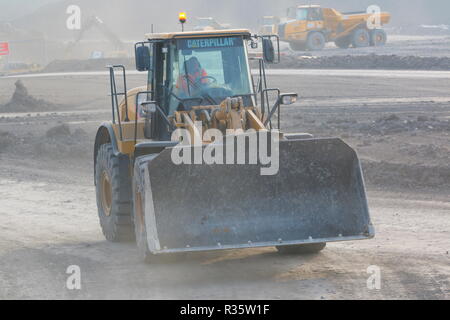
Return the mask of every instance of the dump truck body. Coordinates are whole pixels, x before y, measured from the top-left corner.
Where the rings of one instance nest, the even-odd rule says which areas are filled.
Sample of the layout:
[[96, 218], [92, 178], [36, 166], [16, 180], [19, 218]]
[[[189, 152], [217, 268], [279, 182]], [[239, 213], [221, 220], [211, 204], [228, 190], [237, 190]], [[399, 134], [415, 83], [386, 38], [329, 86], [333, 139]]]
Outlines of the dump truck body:
[[[326, 42], [335, 42], [343, 39], [348, 38], [348, 47], [352, 42], [352, 37], [355, 31], [361, 29], [367, 31], [369, 38], [374, 34], [376, 30], [380, 31], [383, 25], [389, 23], [391, 17], [389, 13], [382, 12], [375, 18], [374, 14], [365, 12], [359, 12], [341, 13], [334, 9], [330, 8], [322, 8], [319, 6], [301, 6], [289, 9], [287, 21], [279, 25], [278, 29], [278, 33], [281, 39], [290, 43], [293, 49], [316, 50], [322, 49]], [[316, 48], [313, 43], [308, 42], [312, 34], [321, 34], [316, 40], [320, 42]], [[386, 39], [377, 43], [374, 39], [367, 39], [367, 46], [372, 45], [384, 45]]]
[[[285, 134], [280, 131], [280, 109], [282, 105], [295, 103], [297, 95], [266, 86], [265, 63], [279, 62], [280, 52], [275, 52], [274, 36], [256, 37], [246, 30], [149, 34], [148, 41], [136, 44], [136, 64], [138, 71], [148, 71], [148, 83], [143, 87], [127, 90], [125, 67], [111, 65], [110, 72], [113, 121], [102, 125], [97, 134], [94, 154], [97, 201], [102, 229], [108, 240], [119, 241], [135, 236], [139, 251], [146, 261], [159, 254], [182, 252], [275, 246], [279, 248], [314, 248], [321, 251], [325, 242], [368, 239], [375, 235], [370, 219], [361, 167], [355, 151], [338, 138], [316, 139], [308, 134]], [[259, 74], [256, 79], [251, 76], [246, 46], [262, 40], [264, 59], [259, 59]], [[119, 93], [115, 76], [117, 69], [123, 74], [123, 91]], [[192, 81], [190, 70], [192, 61], [196, 61], [198, 77]], [[276, 94], [274, 101], [269, 100], [269, 92]]]

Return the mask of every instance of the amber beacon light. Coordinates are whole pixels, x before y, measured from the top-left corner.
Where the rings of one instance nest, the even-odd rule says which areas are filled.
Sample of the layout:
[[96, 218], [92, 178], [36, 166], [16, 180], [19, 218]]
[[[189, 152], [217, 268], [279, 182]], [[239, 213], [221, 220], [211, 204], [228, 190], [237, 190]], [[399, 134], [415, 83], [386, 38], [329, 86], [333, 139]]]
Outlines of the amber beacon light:
[[187, 21], [186, 14], [185, 12], [181, 12], [179, 15], [179, 20], [182, 26], [182, 31], [184, 31], [184, 25], [186, 22]]

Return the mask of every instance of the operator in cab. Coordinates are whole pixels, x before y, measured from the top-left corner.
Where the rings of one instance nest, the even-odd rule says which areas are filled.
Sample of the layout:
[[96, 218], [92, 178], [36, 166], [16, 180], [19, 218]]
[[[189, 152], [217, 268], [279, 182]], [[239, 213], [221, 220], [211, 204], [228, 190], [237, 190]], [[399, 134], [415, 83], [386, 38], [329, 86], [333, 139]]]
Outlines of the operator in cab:
[[208, 74], [205, 69], [203, 69], [199, 61], [196, 57], [192, 57], [185, 62], [185, 73], [180, 75], [177, 82], [176, 88], [184, 93], [189, 96], [192, 90], [197, 90], [202, 85], [208, 84]]

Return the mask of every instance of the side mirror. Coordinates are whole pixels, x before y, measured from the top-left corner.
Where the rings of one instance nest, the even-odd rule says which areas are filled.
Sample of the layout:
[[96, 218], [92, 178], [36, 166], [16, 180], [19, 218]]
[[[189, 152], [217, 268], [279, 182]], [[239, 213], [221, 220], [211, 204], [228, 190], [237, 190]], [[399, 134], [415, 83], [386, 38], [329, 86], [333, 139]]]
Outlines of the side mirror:
[[263, 49], [263, 53], [264, 61], [267, 63], [274, 63], [275, 61], [275, 51], [273, 43], [271, 39], [267, 38], [263, 38], [262, 41]]
[[141, 106], [140, 110], [143, 117], [146, 117], [151, 114], [156, 112], [157, 111], [156, 102], [154, 101], [143, 101], [145, 102], [141, 102], [140, 106]]
[[136, 98], [136, 102], [138, 117], [141, 118], [147, 119], [152, 114], [157, 112], [157, 105], [155, 101], [147, 101], [149, 93], [151, 92], [148, 91], [144, 91], [146, 92], [141, 92], [137, 93]]
[[149, 47], [144, 45], [140, 45], [135, 48], [135, 55], [136, 69], [139, 71], [146, 71], [150, 70], [151, 64], [150, 48]]
[[283, 105], [291, 105], [295, 103], [298, 99], [298, 94], [294, 93], [290, 93], [286, 94], [281, 94], [280, 99], [280, 104]]

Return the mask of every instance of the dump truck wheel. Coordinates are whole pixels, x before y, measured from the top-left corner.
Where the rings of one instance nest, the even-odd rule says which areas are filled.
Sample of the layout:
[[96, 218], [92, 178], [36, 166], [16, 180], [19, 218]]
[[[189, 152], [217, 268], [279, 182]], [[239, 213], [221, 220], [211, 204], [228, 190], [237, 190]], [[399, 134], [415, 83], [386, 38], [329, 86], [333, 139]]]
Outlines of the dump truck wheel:
[[371, 32], [371, 46], [383, 46], [386, 44], [387, 40], [387, 35], [385, 31], [381, 29], [376, 29]]
[[370, 46], [370, 35], [368, 31], [366, 29], [360, 28], [361, 29], [357, 29], [353, 32], [352, 39], [352, 43], [353, 47], [358, 48], [366, 47]]
[[119, 242], [132, 241], [134, 237], [131, 215], [131, 199], [129, 190], [131, 187], [128, 175], [128, 172], [121, 172], [119, 169], [119, 161], [118, 157], [114, 155], [111, 144], [104, 144], [99, 148], [96, 163], [96, 192], [98, 212], [100, 222], [103, 233], [107, 240], [114, 242]]
[[321, 251], [326, 247], [326, 243], [317, 243], [313, 244], [294, 245], [288, 246], [280, 246], [276, 247], [279, 253], [284, 254], [300, 254], [317, 253]]
[[290, 42], [289, 44], [291, 49], [295, 51], [305, 51], [306, 47], [307, 46], [303, 43], [295, 42]]
[[350, 44], [351, 46], [351, 41], [350, 37], [343, 37], [335, 40], [335, 44], [338, 48], [345, 49], [349, 48]]
[[307, 49], [313, 51], [319, 51], [324, 49], [326, 41], [325, 36], [320, 32], [311, 32], [308, 36], [308, 38], [306, 44]]

